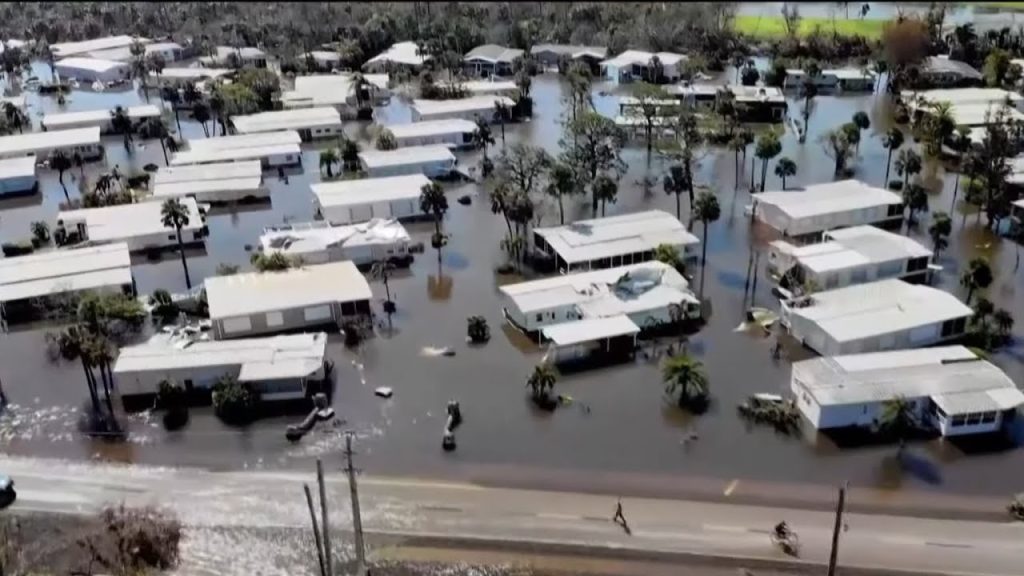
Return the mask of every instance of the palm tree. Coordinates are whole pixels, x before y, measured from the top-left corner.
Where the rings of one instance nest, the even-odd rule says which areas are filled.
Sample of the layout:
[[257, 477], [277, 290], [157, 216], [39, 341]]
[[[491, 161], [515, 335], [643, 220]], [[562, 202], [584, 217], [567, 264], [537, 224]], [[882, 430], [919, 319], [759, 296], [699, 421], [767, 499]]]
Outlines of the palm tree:
[[145, 120], [139, 125], [138, 130], [140, 137], [146, 139], [157, 139], [160, 143], [163, 155], [165, 159], [165, 166], [169, 166], [169, 161], [167, 153], [167, 140], [170, 134], [162, 119], [158, 117], [150, 117]]
[[893, 127], [887, 132], [883, 138], [883, 146], [888, 149], [888, 153], [886, 165], [885, 180], [884, 185], [888, 187], [890, 169], [892, 164], [892, 156], [894, 151], [899, 149], [903, 145], [904, 139], [903, 133], [897, 127]]
[[[862, 111], [859, 111], [854, 114], [852, 118], [852, 122], [861, 132], [869, 128], [871, 123], [868, 114]], [[859, 139], [857, 145], [859, 151]]]
[[559, 208], [560, 224], [565, 225], [564, 204], [564, 197], [576, 193], [578, 190], [574, 172], [571, 166], [562, 162], [555, 161], [550, 166], [548, 172], [548, 182], [544, 193], [557, 199]]
[[359, 165], [359, 155], [360, 149], [359, 145], [356, 141], [349, 139], [345, 139], [342, 144], [341, 149], [341, 157], [344, 168], [350, 170], [357, 170]]
[[709, 383], [702, 363], [684, 353], [668, 358], [662, 368], [662, 377], [666, 385], [665, 392], [670, 396], [677, 396], [677, 404], [683, 409], [705, 401], [709, 394]]
[[495, 144], [495, 140], [489, 123], [484, 118], [477, 116], [475, 120], [477, 128], [473, 135], [474, 144], [483, 149], [483, 158], [488, 160], [488, 147]]
[[336, 150], [332, 148], [328, 148], [328, 149], [321, 151], [319, 155], [319, 166], [321, 171], [326, 171], [327, 178], [333, 178], [333, 165], [339, 162], [340, 160]]
[[768, 132], [758, 139], [755, 151], [755, 156], [762, 161], [762, 170], [760, 187], [760, 191], [764, 191], [769, 160], [778, 155], [782, 151], [782, 146], [777, 134], [773, 132]]
[[375, 144], [376, 149], [384, 151], [395, 150], [398, 148], [398, 143], [393, 133], [388, 128], [383, 128], [378, 132]]
[[711, 192], [702, 191], [695, 202], [694, 211], [694, 215], [703, 225], [702, 253], [701, 266], [702, 270], [701, 279], [701, 297], [703, 294], [703, 290], [705, 273], [706, 255], [708, 240], [707, 232], [709, 223], [717, 221], [720, 217], [721, 211], [718, 200]]
[[913, 149], [905, 149], [900, 151], [894, 165], [897, 175], [903, 176], [903, 185], [904, 189], [908, 186], [910, 177], [919, 173], [922, 168], [922, 163], [921, 158]]
[[924, 187], [917, 183], [913, 183], [903, 189], [903, 200], [908, 212], [907, 221], [908, 232], [910, 226], [916, 224], [915, 213], [928, 210], [928, 199], [927, 192]]
[[494, 106], [494, 115], [498, 120], [500, 122], [502, 143], [504, 148], [506, 142], [505, 135], [505, 127], [506, 121], [511, 112], [511, 108], [499, 100], [496, 100]]
[[786, 178], [795, 175], [797, 172], [797, 166], [794, 160], [787, 157], [781, 157], [777, 163], [774, 172], [776, 176], [782, 180], [782, 189], [786, 190]]
[[1011, 332], [1015, 322], [1013, 317], [1006, 309], [999, 309], [994, 312], [992, 317], [996, 327], [998, 335], [1002, 338], [1008, 337]]
[[206, 104], [202, 102], [196, 102], [192, 107], [192, 114], [194, 119], [200, 123], [204, 132], [204, 136], [208, 138], [210, 137], [210, 133], [207, 127], [207, 122], [210, 121], [211, 117], [210, 111]]
[[130, 47], [130, 51], [132, 58], [132, 73], [140, 82], [141, 88], [148, 103], [149, 99], [147, 84], [147, 79], [146, 52], [145, 47], [140, 40], [134, 39]]
[[681, 195], [689, 190], [690, 182], [692, 175], [688, 174], [683, 164], [674, 164], [669, 168], [669, 173], [664, 176], [663, 183], [663, 188], [666, 194], [671, 195], [675, 195], [677, 214], [677, 219], [681, 219]]
[[928, 227], [928, 233], [932, 240], [933, 244], [933, 249], [937, 258], [940, 252], [948, 246], [948, 238], [952, 229], [952, 222], [948, 214], [942, 211], [938, 211], [933, 214], [932, 224]]
[[5, 117], [12, 129], [17, 129], [19, 133], [23, 133], [24, 126], [28, 124], [28, 119], [25, 113], [11, 102], [3, 102], [3, 113]]
[[483, 316], [476, 315], [470, 316], [467, 320], [467, 335], [471, 342], [476, 343], [482, 343], [488, 341], [490, 337], [489, 327], [486, 320]]
[[968, 267], [962, 274], [960, 280], [960, 284], [968, 290], [965, 302], [969, 305], [973, 295], [977, 289], [984, 289], [991, 285], [993, 278], [993, 273], [987, 260], [979, 257], [973, 259], [969, 262]]
[[126, 111], [122, 106], [117, 106], [111, 113], [111, 126], [114, 132], [122, 135], [125, 149], [130, 155], [131, 149], [130, 145], [133, 139], [133, 128], [131, 120]]
[[180, 134], [181, 130], [179, 113], [179, 109], [181, 102], [181, 95], [177, 88], [170, 86], [166, 86], [161, 89], [161, 97], [163, 101], [170, 105], [174, 115], [178, 133]]
[[924, 133], [925, 151], [931, 156], [938, 156], [941, 152], [941, 148], [944, 141], [953, 134], [956, 128], [956, 123], [951, 103], [947, 101], [942, 101], [930, 105], [931, 110], [924, 118]]
[[955, 208], [959, 185], [961, 168], [964, 167], [967, 159], [965, 156], [972, 146], [972, 142], [970, 138], [970, 128], [966, 126], [958, 126], [952, 138], [951, 147], [958, 157], [955, 160], [955, 170], [952, 170], [954, 175], [954, 189], [952, 197], [950, 212], [954, 212]]
[[181, 232], [183, 227], [188, 226], [190, 222], [189, 212], [185, 205], [177, 198], [172, 198], [165, 201], [161, 208], [162, 225], [167, 228], [174, 228], [176, 235], [178, 251], [179, 251], [185, 276], [187, 289], [191, 290], [192, 287]]
[[73, 325], [58, 333], [47, 333], [44, 337], [54, 353], [53, 358], [60, 358], [67, 361], [79, 360], [84, 372], [94, 414], [100, 413], [101, 409], [96, 381], [89, 359], [89, 333], [80, 326]]
[[593, 194], [595, 199], [600, 202], [602, 218], [605, 214], [606, 203], [615, 203], [618, 190], [618, 184], [616, 180], [605, 174], [600, 174], [591, 185]]
[[441, 222], [448, 209], [448, 203], [443, 188], [439, 183], [431, 181], [430, 183], [424, 185], [421, 190], [420, 201], [420, 207], [422, 212], [433, 216], [435, 227], [435, 233], [437, 237], [441, 237]]
[[738, 133], [729, 141], [729, 147], [734, 153], [734, 167], [735, 175], [734, 190], [739, 189], [740, 179], [740, 153], [742, 152], [745, 158], [746, 153], [746, 149], [749, 144], [744, 138], [742, 133]]
[[58, 171], [59, 183], [61, 184], [66, 200], [70, 202], [69, 194], [63, 179], [64, 172], [71, 168], [72, 164], [66, 153], [58, 149], [54, 149], [49, 156], [49, 163], [51, 168]]
[[539, 405], [545, 406], [550, 405], [550, 393], [553, 389], [557, 381], [557, 374], [553, 368], [546, 363], [542, 363], [535, 366], [533, 372], [529, 377], [526, 384], [531, 390], [531, 394], [533, 401]]
[[898, 456], [902, 456], [907, 437], [920, 427], [914, 403], [901, 396], [898, 396], [890, 400], [884, 402], [878, 422], [879, 428], [895, 436], [899, 442]]

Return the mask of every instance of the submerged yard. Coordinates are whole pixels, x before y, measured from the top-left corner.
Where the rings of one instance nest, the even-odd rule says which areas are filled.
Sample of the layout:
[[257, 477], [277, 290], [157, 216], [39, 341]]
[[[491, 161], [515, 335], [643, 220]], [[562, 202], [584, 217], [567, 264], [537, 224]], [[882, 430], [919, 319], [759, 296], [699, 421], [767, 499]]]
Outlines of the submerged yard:
[[[385, 292], [381, 282], [371, 283], [379, 322], [374, 335], [353, 351], [333, 334], [327, 352], [335, 363], [337, 424], [320, 427], [296, 445], [285, 440], [284, 429], [302, 415], [271, 417], [241, 429], [223, 425], [208, 408], [193, 409], [186, 429], [167, 433], [150, 414], [124, 416], [130, 440], [118, 444], [80, 437], [74, 424], [87, 392], [78, 365], [52, 363], [45, 356], [44, 336], [54, 326], [24, 326], [0, 336], [0, 379], [13, 406], [0, 421], [0, 450], [19, 454], [234, 469], [306, 466], [313, 457], [337, 458], [343, 446], [342, 429], [354, 429], [359, 434], [360, 468], [378, 474], [457, 477], [510, 484], [568, 478], [581, 489], [600, 476], [629, 482], [678, 483], [685, 477], [823, 483], [847, 480], [859, 485], [1007, 495], [1018, 490], [1024, 463], [1020, 451], [936, 440], [911, 444], [912, 470], [893, 464], [894, 444], [847, 446], [812, 431], [793, 437], [748, 425], [736, 415], [736, 406], [754, 392], [788, 393], [790, 363], [811, 353], [789, 344], [773, 359], [771, 337], [761, 329], [743, 326], [748, 306], [778, 307], [764, 273], [766, 243], [772, 236], [743, 213], [749, 203], [750, 159], [737, 165], [733, 152], [711, 148], [701, 157], [695, 180], [719, 199], [722, 215], [707, 228], [707, 267], [691, 269], [710, 303], [709, 323], [685, 341], [686, 350], [706, 366], [712, 398], [708, 412], [698, 416], [684, 412], [665, 396], [660, 367], [668, 341], [641, 349], [633, 363], [560, 375], [554, 391], [572, 400], [551, 414], [534, 407], [524, 383], [544, 352], [505, 324], [497, 287], [523, 278], [495, 272], [507, 260], [499, 245], [505, 226], [490, 208], [488, 184], [445, 184], [450, 206], [443, 225], [450, 239], [438, 259], [429, 242], [434, 227], [427, 222], [408, 225], [410, 236], [428, 246], [409, 269], [394, 273], [389, 288], [398, 309], [389, 328], [380, 311]], [[311, 184], [322, 180], [318, 151], [331, 143], [304, 144], [302, 168], [287, 172], [287, 181], [265, 172], [272, 202], [210, 213], [206, 248], [189, 251], [188, 260], [194, 283], [215, 274], [220, 263], [249, 268], [249, 256], [264, 227], [313, 219]], [[876, 185], [883, 183], [887, 153], [879, 138], [891, 125], [891, 108], [886, 97], [869, 95], [819, 96], [805, 144], [788, 131], [781, 137], [782, 153], [798, 166], [787, 187], [832, 181], [832, 163], [818, 141], [819, 135], [862, 111], [872, 119], [852, 164], [857, 178]], [[1024, 310], [1023, 272], [1014, 263], [1021, 247], [992, 235], [962, 204], [952, 205], [953, 175], [931, 160], [921, 173], [933, 210], [953, 210], [954, 227], [937, 285], [961, 297], [958, 274], [969, 258], [982, 254], [992, 260], [996, 278], [987, 293], [1001, 308]], [[491, 158], [518, 141], [558, 153], [566, 85], [559, 76], [546, 73], [533, 79], [534, 118], [496, 130]], [[622, 154], [628, 166], [608, 215], [655, 209], [676, 213], [676, 199], [662, 191], [661, 180], [670, 163], [634, 141]], [[29, 221], [53, 220], [63, 196], [56, 172], [40, 171], [41, 195], [1, 206], [0, 241], [27, 237]], [[163, 288], [180, 293], [185, 287], [181, 264], [174, 253], [157, 260], [134, 259], [133, 270], [140, 294]], [[158, 144], [145, 141], [129, 156], [117, 137], [106, 139], [110, 164], [132, 171], [150, 162], [164, 164]], [[136, 104], [142, 97], [134, 92], [76, 92], [70, 97], [72, 110]], [[1018, 383], [1024, 381], [1023, 322], [1017, 322], [1015, 343], [992, 358]], [[464, 418], [455, 453], [440, 450], [447, 401], [460, 401]], [[492, 338], [485, 346], [466, 345], [466, 317], [483, 315], [490, 325]], [[593, 98], [597, 112], [614, 117], [621, 88], [595, 84]], [[409, 122], [409, 104], [397, 96], [377, 114], [386, 123]], [[558, 223], [558, 205], [549, 197], [539, 201], [535, 226]], [[589, 198], [575, 198], [566, 205], [566, 221], [590, 218]], [[368, 147], [367, 122], [350, 122], [345, 132]], [[184, 138], [203, 138], [203, 129], [181, 114]], [[32, 115], [55, 108], [54, 101], [32, 95]], [[462, 168], [479, 165], [480, 151], [457, 153]], [[77, 169], [64, 176], [72, 195], [77, 194]], [[390, 400], [373, 395], [379, 385], [395, 390]], [[930, 246], [924, 226], [908, 233]], [[781, 182], [769, 172], [767, 189], [781, 189]], [[104, 166], [87, 166], [84, 173], [92, 179]], [[680, 218], [687, 223], [690, 213], [684, 197]], [[437, 355], [441, 347], [453, 347], [455, 357]], [[790, 115], [800, 108], [790, 99]], [[466, 194], [469, 205], [454, 201]]]
[[[797, 33], [798, 37], [805, 37], [816, 31], [822, 34], [837, 34], [843, 36], [853, 36], [857, 35], [874, 40], [880, 39], [887, 20], [874, 19], [807, 17], [800, 17]], [[781, 39], [787, 36], [787, 31], [785, 21], [782, 16], [739, 15], [735, 19], [734, 27], [740, 33], [756, 38], [771, 39]]]

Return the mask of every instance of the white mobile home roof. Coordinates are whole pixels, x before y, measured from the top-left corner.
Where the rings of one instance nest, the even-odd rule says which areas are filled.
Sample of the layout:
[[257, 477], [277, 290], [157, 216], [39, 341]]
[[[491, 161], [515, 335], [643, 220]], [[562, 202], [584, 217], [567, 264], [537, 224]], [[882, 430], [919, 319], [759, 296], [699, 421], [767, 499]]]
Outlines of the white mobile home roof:
[[70, 130], [60, 130], [44, 132], [36, 132], [0, 137], [0, 157], [18, 156], [53, 150], [51, 149], [101, 144], [99, 126], [90, 127]]
[[127, 35], [120, 35], [118, 36], [110, 36], [84, 41], [60, 43], [54, 44], [50, 46], [54, 56], [59, 58], [96, 51], [129, 46], [136, 40], [144, 44], [148, 43], [149, 39], [138, 37], [134, 37]]
[[299, 134], [293, 130], [272, 132], [209, 138], [192, 139], [188, 141], [189, 150], [177, 153], [172, 157], [171, 164], [175, 166], [191, 164], [234, 161], [235, 160], [252, 160], [274, 155], [293, 154], [301, 154], [300, 144], [301, 140]]
[[370, 299], [372, 295], [368, 282], [351, 261], [301, 267], [278, 272], [255, 272], [206, 278], [205, 285], [211, 319], [221, 319], [337, 302], [350, 302]]
[[584, 262], [629, 253], [645, 252], [653, 249], [660, 244], [682, 246], [699, 243], [699, 239], [686, 230], [685, 226], [669, 213], [657, 210], [579, 221], [567, 225], [548, 228], [535, 228], [534, 232], [542, 237], [567, 263]]
[[565, 346], [625, 335], [640, 333], [640, 328], [624, 314], [615, 316], [596, 318], [592, 318], [552, 325], [543, 328], [542, 332], [544, 337], [552, 342], [557, 346]]
[[488, 96], [474, 96], [461, 99], [439, 100], [424, 100], [420, 99], [414, 100], [413, 106], [422, 118], [455, 113], [485, 113], [494, 111], [496, 102], [500, 102], [506, 106], [514, 106], [514, 101], [510, 98], [503, 96]]
[[327, 127], [341, 127], [341, 120], [339, 112], [334, 107], [317, 107], [266, 112], [250, 115], [236, 116], [231, 119], [237, 132], [244, 134], [273, 132], [284, 130], [296, 130]]
[[93, 247], [43, 252], [24, 256], [0, 259], [0, 303], [73, 291], [120, 286], [132, 283], [129, 249], [125, 243]]
[[793, 219], [809, 218], [821, 215], [862, 209], [885, 205], [902, 203], [902, 198], [894, 193], [853, 179], [812, 185], [800, 190], [758, 193], [754, 198], [757, 203], [774, 205]]
[[[66, 225], [77, 222], [85, 222], [89, 241], [95, 243], [105, 243], [161, 233], [173, 234], [174, 230], [163, 225], [161, 214], [162, 202], [142, 202], [137, 203], [58, 212], [57, 221], [63, 221]], [[191, 198], [184, 198], [180, 200], [186, 208], [189, 216], [189, 224], [182, 231], [199, 231], [204, 225], [195, 200]]]
[[997, 88], [981, 88], [970, 87], [966, 88], [937, 89], [920, 92], [906, 91], [901, 92], [901, 97], [913, 102], [915, 95], [925, 102], [930, 103], [948, 102], [955, 105], [962, 104], [980, 104], [1001, 103], [1008, 100], [1014, 104], [1024, 100], [1022, 96], [1014, 92]]
[[272, 374], [277, 378], [301, 378], [317, 372], [323, 365], [326, 348], [327, 335], [321, 332], [224, 341], [191, 341], [174, 338], [164, 334], [158, 334], [145, 343], [121, 348], [113, 370], [115, 374], [158, 372], [192, 368], [240, 366], [242, 375], [238, 380], [251, 381], [261, 373], [265, 376]]
[[289, 226], [285, 229], [276, 230], [268, 229], [260, 237], [260, 244], [264, 251], [278, 251], [288, 255], [302, 256], [304, 254], [323, 251], [333, 246], [351, 247], [373, 245], [389, 245], [409, 241], [408, 231], [396, 220], [375, 218], [369, 221], [353, 225], [339, 226], [332, 226], [323, 221]]
[[516, 92], [518, 87], [515, 81], [509, 80], [472, 80], [457, 83], [461, 88], [474, 95], [492, 94], [509, 93]]
[[1005, 120], [1024, 121], [1024, 114], [1012, 107], [996, 103], [988, 104], [953, 104], [950, 111], [956, 125], [973, 126], [983, 126], [994, 123], [997, 119], [997, 114], [1001, 109], [1005, 111]]
[[533, 311], [565, 306], [576, 306], [581, 318], [603, 318], [663, 308], [686, 301], [697, 302], [685, 278], [674, 268], [658, 261], [644, 263], [573, 274], [501, 286], [500, 291], [514, 302], [521, 312], [528, 314]]
[[865, 225], [835, 230], [827, 233], [829, 241], [792, 248], [789, 252], [799, 263], [809, 269], [819, 273], [876, 263], [881, 263], [920, 257], [929, 257], [934, 253], [909, 237]]
[[258, 190], [262, 183], [262, 169], [259, 161], [227, 162], [226, 163], [168, 167], [162, 168], [154, 175], [153, 197], [178, 197], [192, 195], [200, 196], [205, 193], [235, 191], [242, 192]]
[[[192, 80], [196, 81], [206, 79], [215, 79], [230, 74], [234, 70], [217, 68], [191, 67], [175, 67], [173, 68], [165, 68], [159, 76], [163, 79], [186, 80]], [[155, 72], [150, 72], [150, 76], [156, 77]]]
[[1024, 403], [1024, 395], [1004, 372], [989, 362], [979, 358], [970, 350], [962, 346], [941, 347], [881, 352], [811, 359], [794, 363], [792, 368], [794, 376], [815, 399], [819, 405], [840, 405], [884, 402], [899, 397], [911, 398], [930, 397], [949, 414], [1013, 409]]
[[613, 58], [600, 63], [603, 66], [621, 67], [634, 64], [647, 65], [653, 56], [657, 56], [662, 65], [669, 66], [673, 66], [688, 58], [686, 55], [676, 53], [664, 52], [653, 53], [637, 50], [627, 50]]
[[359, 158], [369, 169], [435, 162], [454, 161], [455, 157], [448, 147], [440, 145], [432, 145], [430, 146], [414, 146], [385, 151], [375, 150], [368, 150], [359, 153]]
[[441, 120], [434, 120], [404, 124], [382, 126], [388, 130], [398, 139], [456, 134], [473, 133], [477, 131], [477, 126], [475, 122], [463, 119], [445, 119]]
[[852, 341], [880, 335], [895, 333], [927, 325], [969, 316], [973, 313], [971, 309], [951, 294], [929, 286], [914, 285], [895, 278], [869, 283], [849, 286], [833, 290], [814, 293], [809, 297], [812, 304], [805, 307], [792, 306], [790, 312], [816, 325], [838, 342]]
[[4, 159], [0, 159], [0, 180], [16, 179], [30, 177], [35, 175], [36, 161], [36, 156], [26, 156]]
[[[95, 125], [99, 126], [111, 121], [113, 110], [90, 110], [73, 112], [45, 114], [40, 124], [48, 130], [59, 129], [67, 129], [77, 127]], [[154, 105], [139, 105], [126, 108], [125, 112], [131, 120], [137, 121], [153, 117], [160, 117], [161, 113], [160, 109]]]
[[326, 207], [337, 207], [389, 201], [404, 199], [414, 199], [419, 198], [423, 186], [432, 182], [425, 175], [419, 174], [400, 176], [337, 181], [312, 184], [311, 189], [320, 205]]
[[428, 55], [420, 54], [416, 42], [411, 41], [394, 43], [390, 48], [368, 60], [364, 66], [376, 63], [394, 62], [394, 63], [412, 66], [421, 66], [425, 60], [429, 59]]
[[59, 67], [73, 68], [81, 70], [87, 70], [99, 73], [105, 72], [115, 68], [121, 68], [126, 66], [125, 62], [85, 57], [69, 57], [57, 61], [55, 65]]
[[[87, 55], [93, 58], [127, 62], [134, 59], [130, 46], [124, 46], [122, 47], [91, 51]], [[184, 47], [174, 42], [157, 42], [145, 44], [145, 56], [154, 53], [162, 53], [166, 51], [181, 51]]]

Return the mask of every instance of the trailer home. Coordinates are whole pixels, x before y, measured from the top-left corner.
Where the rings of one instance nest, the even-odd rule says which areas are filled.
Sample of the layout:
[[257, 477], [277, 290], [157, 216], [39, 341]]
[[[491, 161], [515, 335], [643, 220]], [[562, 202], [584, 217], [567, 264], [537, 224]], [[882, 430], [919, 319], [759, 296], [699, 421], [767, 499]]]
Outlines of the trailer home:
[[[136, 252], [173, 247], [177, 247], [177, 235], [175, 229], [163, 226], [161, 211], [163, 203], [154, 201], [74, 210], [58, 211], [55, 231], [65, 235], [71, 243], [75, 241], [93, 245], [124, 242], [131, 252]], [[195, 199], [186, 197], [180, 200], [188, 212], [189, 222], [181, 230], [182, 242], [187, 245], [201, 244], [205, 241], [206, 229], [205, 214], [200, 211]]]
[[323, 182], [311, 185], [319, 217], [333, 224], [345, 224], [365, 222], [375, 218], [401, 220], [422, 217], [419, 201], [422, 188], [431, 182], [428, 178], [420, 173], [415, 175]]

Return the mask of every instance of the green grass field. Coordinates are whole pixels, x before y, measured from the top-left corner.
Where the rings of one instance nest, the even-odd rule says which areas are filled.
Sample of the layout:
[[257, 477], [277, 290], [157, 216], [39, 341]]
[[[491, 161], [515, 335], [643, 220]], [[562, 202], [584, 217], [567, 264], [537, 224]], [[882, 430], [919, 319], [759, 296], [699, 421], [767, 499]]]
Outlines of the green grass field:
[[[786, 33], [783, 17], [736, 16], [734, 25], [736, 30], [743, 34], [758, 38], [777, 39], [785, 37]], [[880, 39], [886, 20], [856, 19], [848, 19], [836, 18], [835, 23], [835, 30], [839, 35], [848, 36], [861, 36], [871, 39]], [[829, 18], [801, 18], [798, 31], [799, 36], [806, 36], [816, 29], [820, 29], [822, 33], [831, 34], [833, 30], [833, 20]]]
[[1012, 10], [1024, 10], [1024, 2], [976, 2], [971, 4], [991, 8], [1002, 8]]

